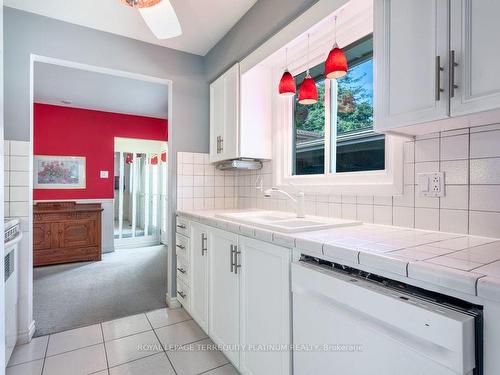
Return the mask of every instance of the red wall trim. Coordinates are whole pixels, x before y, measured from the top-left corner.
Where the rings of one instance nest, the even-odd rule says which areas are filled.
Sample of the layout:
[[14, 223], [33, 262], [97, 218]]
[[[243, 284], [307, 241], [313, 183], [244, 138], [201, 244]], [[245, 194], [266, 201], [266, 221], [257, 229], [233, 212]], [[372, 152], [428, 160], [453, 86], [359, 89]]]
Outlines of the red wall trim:
[[[154, 118], [56, 106], [36, 103], [34, 107], [34, 155], [86, 156], [86, 189], [34, 189], [34, 200], [72, 199], [112, 199], [114, 194], [113, 181], [114, 157], [114, 137], [120, 137], [168, 141], [168, 121]], [[109, 179], [101, 179], [98, 174], [102, 170], [109, 171]]]

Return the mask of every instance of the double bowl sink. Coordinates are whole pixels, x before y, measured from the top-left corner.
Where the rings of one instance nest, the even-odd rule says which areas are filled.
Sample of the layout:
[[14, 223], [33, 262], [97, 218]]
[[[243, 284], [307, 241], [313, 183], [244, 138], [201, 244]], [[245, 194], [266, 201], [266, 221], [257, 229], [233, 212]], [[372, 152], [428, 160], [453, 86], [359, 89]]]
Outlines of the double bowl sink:
[[224, 213], [216, 214], [215, 216], [222, 219], [248, 225], [259, 227], [265, 229], [286, 233], [294, 233], [312, 231], [361, 224], [359, 221], [342, 219], [309, 216], [305, 218], [298, 218], [294, 213], [274, 211], [242, 211], [244, 212]]

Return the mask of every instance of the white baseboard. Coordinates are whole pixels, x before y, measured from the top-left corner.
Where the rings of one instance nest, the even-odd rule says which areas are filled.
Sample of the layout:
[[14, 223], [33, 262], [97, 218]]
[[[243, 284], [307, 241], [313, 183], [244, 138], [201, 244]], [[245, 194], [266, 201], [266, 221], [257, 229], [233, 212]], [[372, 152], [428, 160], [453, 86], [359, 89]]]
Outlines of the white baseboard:
[[181, 305], [179, 301], [178, 301], [176, 297], [171, 298], [167, 292], [166, 297], [166, 302], [168, 307], [171, 308], [177, 308], [181, 307]]
[[17, 344], [20, 345], [29, 343], [32, 339], [35, 332], [35, 321], [33, 320], [29, 326], [27, 330], [18, 332]]

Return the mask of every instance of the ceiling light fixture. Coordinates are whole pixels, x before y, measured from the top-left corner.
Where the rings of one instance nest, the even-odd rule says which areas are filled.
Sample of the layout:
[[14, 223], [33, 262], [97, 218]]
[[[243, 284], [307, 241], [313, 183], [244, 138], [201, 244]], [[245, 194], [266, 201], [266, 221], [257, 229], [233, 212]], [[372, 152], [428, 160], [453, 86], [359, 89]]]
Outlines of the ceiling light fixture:
[[294, 96], [296, 92], [296, 88], [295, 81], [294, 77], [291, 74], [288, 69], [287, 58], [287, 49], [285, 49], [285, 61], [286, 67], [279, 84], [279, 93], [280, 95], [285, 97]]
[[314, 80], [310, 75], [309, 66], [310, 61], [309, 58], [309, 50], [310, 34], [307, 35], [308, 40], [307, 45], [307, 67], [308, 65], [306, 76], [300, 87], [299, 92], [299, 96], [298, 101], [300, 104], [309, 105], [316, 104], [318, 100], [318, 94], [316, 84]]
[[120, 0], [126, 5], [136, 8], [146, 8], [151, 7], [161, 2], [163, 0]]
[[182, 34], [182, 28], [175, 12], [169, 0], [121, 0], [122, 3], [130, 7], [137, 8], [139, 11], [145, 22], [157, 39], [163, 40], [175, 37]]
[[325, 77], [331, 79], [335, 79], [340, 78], [346, 75], [348, 70], [348, 65], [346, 57], [343, 51], [339, 47], [337, 43], [337, 14], [334, 17], [334, 36], [335, 38], [333, 47], [329, 54], [325, 63]]

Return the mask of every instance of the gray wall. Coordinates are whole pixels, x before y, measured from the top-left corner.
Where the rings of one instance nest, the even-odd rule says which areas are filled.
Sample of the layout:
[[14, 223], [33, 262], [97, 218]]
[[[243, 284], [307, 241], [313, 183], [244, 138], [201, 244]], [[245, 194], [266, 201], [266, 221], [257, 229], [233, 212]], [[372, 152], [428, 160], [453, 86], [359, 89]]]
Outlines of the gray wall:
[[219, 75], [236, 62], [240, 61], [299, 15], [316, 3], [319, 0], [259, 0], [239, 21], [226, 35], [221, 41], [211, 49], [205, 57], [206, 71], [207, 77], [209, 81], [213, 80]]
[[[30, 54], [34, 54], [136, 73], [173, 80], [173, 107], [168, 110], [173, 117], [169, 131], [169, 225], [168, 242], [173, 243], [175, 233], [176, 189], [176, 151], [208, 152], [209, 116], [209, 91], [204, 69], [204, 62], [202, 57], [79, 26], [37, 15], [5, 7], [4, 12], [4, 42], [5, 54], [4, 58], [5, 78], [4, 84], [5, 102], [5, 139], [30, 141]], [[171, 246], [168, 255], [168, 286], [169, 294], [175, 297], [175, 258]]]
[[5, 7], [4, 12], [5, 62], [5, 139], [29, 141], [29, 105], [30, 53], [74, 61], [82, 63], [169, 79], [173, 80], [173, 115], [178, 126], [172, 133], [176, 149], [180, 151], [206, 152], [208, 148], [209, 110], [208, 93], [202, 57], [165, 48], [119, 36], [71, 24], [41, 16]]

